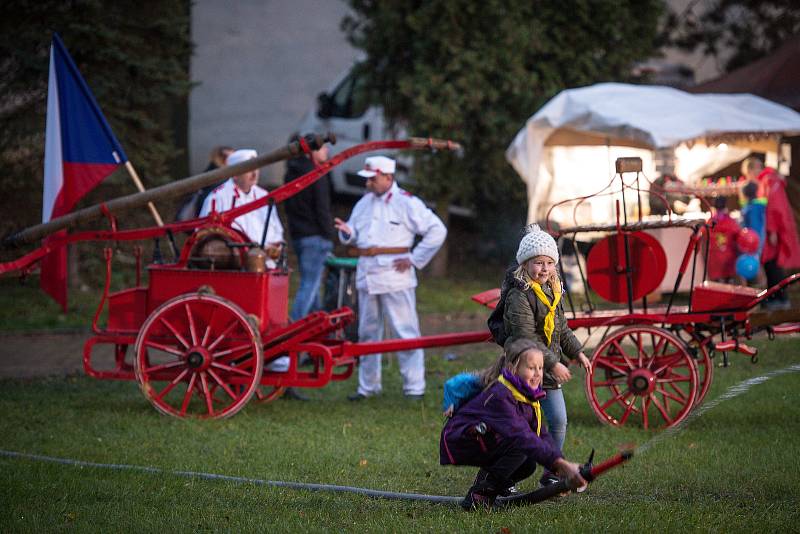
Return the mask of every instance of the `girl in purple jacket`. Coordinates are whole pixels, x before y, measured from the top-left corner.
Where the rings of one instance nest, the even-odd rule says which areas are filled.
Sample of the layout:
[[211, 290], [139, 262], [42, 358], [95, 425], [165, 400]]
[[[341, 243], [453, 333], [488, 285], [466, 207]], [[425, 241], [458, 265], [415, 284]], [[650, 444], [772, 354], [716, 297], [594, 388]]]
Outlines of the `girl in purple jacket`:
[[469, 465], [481, 467], [461, 506], [467, 511], [479, 507], [491, 507], [498, 495], [502, 495], [506, 489], [534, 473], [537, 463], [565, 478], [573, 489], [586, 484], [578, 472], [579, 465], [565, 460], [543, 425], [539, 400], [546, 396], [541, 387], [543, 372], [543, 354], [540, 343], [527, 339], [519, 339], [510, 343], [494, 365], [482, 372], [481, 379], [486, 386], [484, 390], [461, 406], [443, 427], [440, 442], [440, 464]]

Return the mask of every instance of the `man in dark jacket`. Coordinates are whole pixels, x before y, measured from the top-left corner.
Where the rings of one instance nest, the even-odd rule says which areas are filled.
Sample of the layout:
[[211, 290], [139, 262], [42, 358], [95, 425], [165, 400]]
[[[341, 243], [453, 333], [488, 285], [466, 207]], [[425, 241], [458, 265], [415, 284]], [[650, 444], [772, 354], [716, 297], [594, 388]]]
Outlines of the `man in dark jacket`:
[[[298, 259], [300, 282], [290, 313], [291, 320], [296, 321], [307, 315], [311, 311], [320, 309], [319, 289], [326, 258], [332, 250], [334, 237], [333, 218], [331, 214], [330, 183], [329, 175], [325, 175], [309, 187], [287, 200], [285, 204], [292, 244]], [[284, 182], [288, 183], [312, 171], [327, 160], [329, 148], [327, 144], [310, 154], [289, 160]]]

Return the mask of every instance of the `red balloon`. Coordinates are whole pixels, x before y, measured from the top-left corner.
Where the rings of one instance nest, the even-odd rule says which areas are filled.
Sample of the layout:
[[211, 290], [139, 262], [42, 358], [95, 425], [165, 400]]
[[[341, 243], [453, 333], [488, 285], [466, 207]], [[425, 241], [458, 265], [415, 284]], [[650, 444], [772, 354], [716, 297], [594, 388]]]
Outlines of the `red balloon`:
[[758, 235], [753, 229], [745, 228], [738, 233], [736, 240], [737, 246], [740, 252], [744, 254], [752, 254], [758, 251], [760, 240]]

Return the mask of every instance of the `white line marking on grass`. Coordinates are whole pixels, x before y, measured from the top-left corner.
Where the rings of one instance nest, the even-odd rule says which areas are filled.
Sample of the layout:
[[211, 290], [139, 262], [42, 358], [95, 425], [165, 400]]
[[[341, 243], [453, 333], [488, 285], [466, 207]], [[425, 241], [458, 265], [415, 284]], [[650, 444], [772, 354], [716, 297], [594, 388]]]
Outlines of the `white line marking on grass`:
[[[203, 472], [170, 470], [147, 466], [101, 463], [11, 451], [0, 449], [0, 455], [8, 458], [23, 459], [82, 467], [123, 471], [134, 471], [155, 474], [163, 474], [181, 477], [214, 480], [220, 480], [237, 483], [248, 483], [259, 485], [316, 491], [324, 491], [345, 492], [380, 498], [426, 501], [441, 503], [460, 503], [461, 497], [427, 495], [421, 494], [392, 492], [347, 486], [324, 484], [276, 481]], [[723, 402], [747, 392], [752, 386], [763, 383], [774, 377], [793, 372], [800, 372], [800, 363], [785, 368], [773, 371], [761, 376], [752, 378], [730, 387], [720, 396], [692, 411], [688, 417], [678, 425], [667, 429], [637, 448], [636, 455], [640, 456], [664, 439], [673, 436], [684, 428], [687, 424]]]
[[248, 483], [259, 485], [316, 491], [329, 491], [353, 493], [373, 497], [391, 499], [416, 500], [440, 503], [459, 503], [463, 497], [440, 496], [382, 491], [356, 487], [325, 484], [276, 481], [211, 473], [188, 471], [175, 471], [154, 467], [124, 464], [116, 464], [100, 463], [19, 452], [0, 449], [0, 456], [83, 467], [123, 471], [121, 470], [144, 472], [152, 474], [163, 474], [189, 478], [196, 478], [212, 480], [220, 480], [238, 483]]
[[729, 387], [723, 394], [716, 398], [703, 404], [699, 407], [691, 411], [689, 415], [680, 423], [663, 431], [652, 438], [636, 449], [636, 456], [641, 455], [660, 442], [668, 438], [673, 436], [685, 428], [688, 423], [698, 418], [721, 403], [725, 401], [743, 394], [747, 392], [751, 387], [765, 382], [777, 376], [794, 372], [800, 372], [800, 364], [795, 364], [785, 368], [772, 371], [760, 376], [748, 379]]

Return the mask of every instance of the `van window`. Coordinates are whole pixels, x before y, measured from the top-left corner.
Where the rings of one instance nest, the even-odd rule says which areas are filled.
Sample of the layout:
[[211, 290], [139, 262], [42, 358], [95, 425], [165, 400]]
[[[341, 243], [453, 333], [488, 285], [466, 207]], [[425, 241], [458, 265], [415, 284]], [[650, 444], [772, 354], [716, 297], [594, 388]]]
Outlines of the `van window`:
[[343, 118], [356, 118], [362, 116], [366, 111], [370, 104], [369, 92], [367, 86], [365, 77], [360, 75], [361, 69], [356, 66], [352, 71], [336, 88], [330, 96], [331, 104], [331, 116]]

